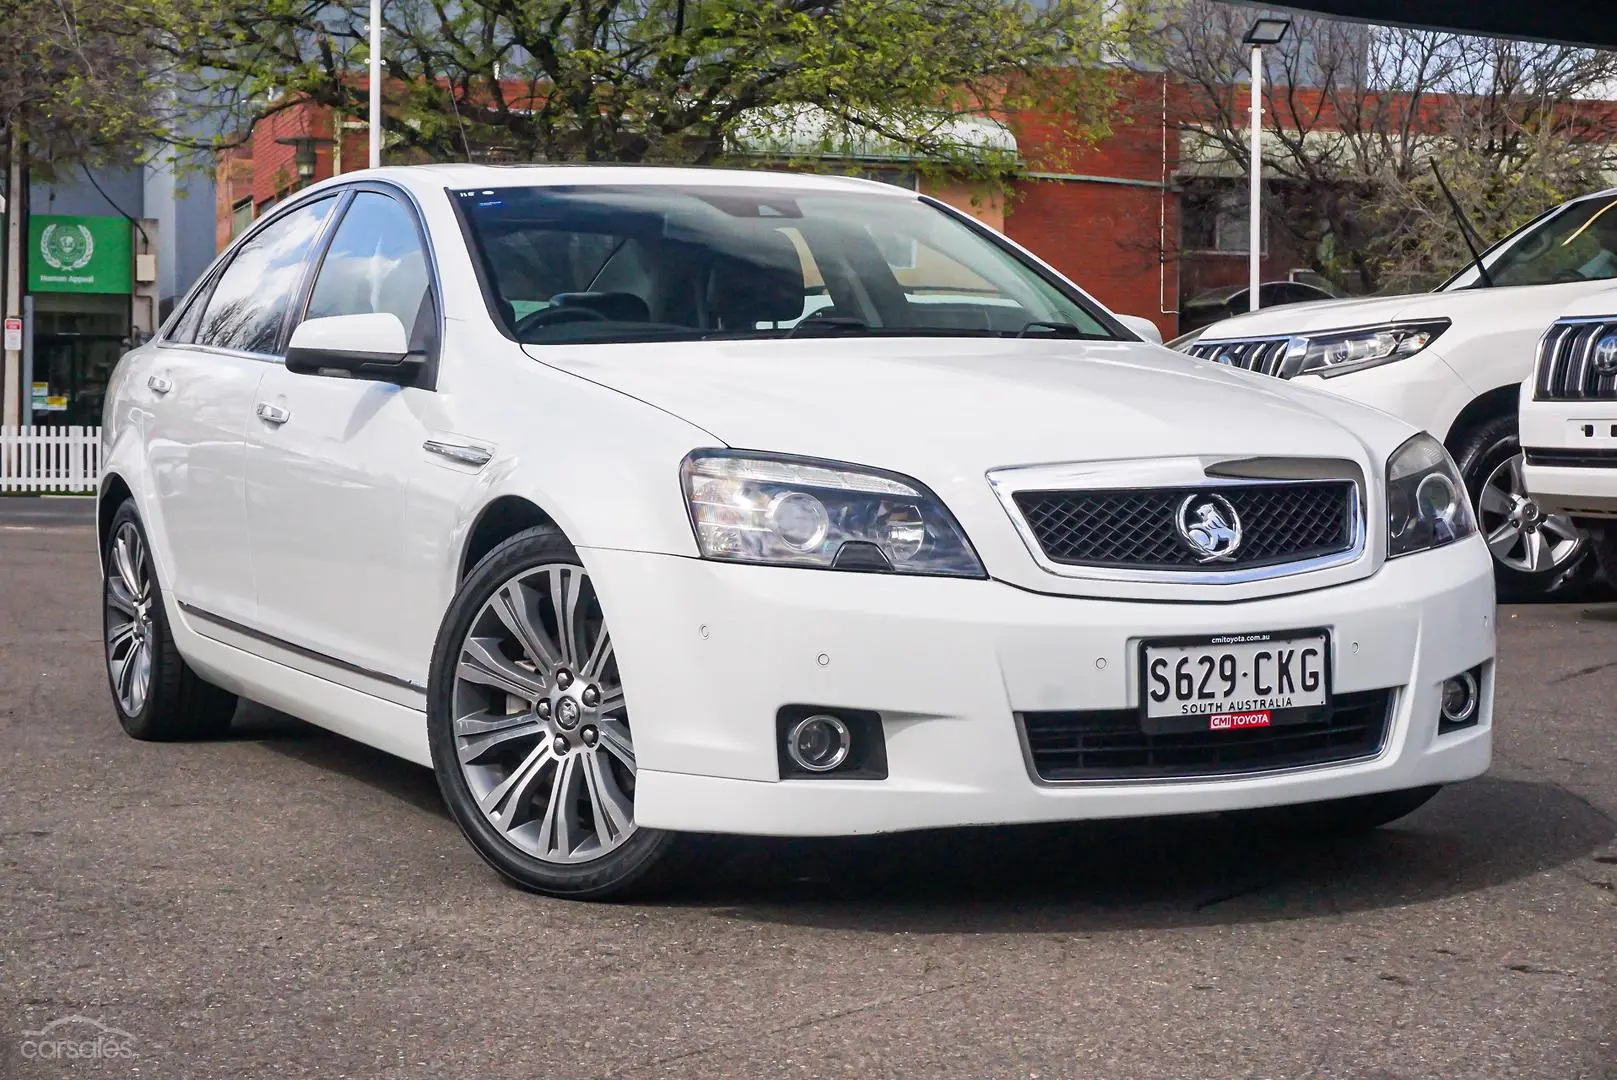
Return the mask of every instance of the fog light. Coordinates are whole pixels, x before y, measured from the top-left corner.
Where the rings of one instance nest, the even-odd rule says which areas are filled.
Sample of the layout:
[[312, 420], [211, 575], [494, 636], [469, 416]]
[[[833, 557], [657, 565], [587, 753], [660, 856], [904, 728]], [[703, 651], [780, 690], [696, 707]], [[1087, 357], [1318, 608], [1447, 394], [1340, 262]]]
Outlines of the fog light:
[[825, 714], [815, 714], [800, 720], [790, 728], [786, 740], [786, 751], [792, 762], [804, 770], [818, 773], [834, 770], [846, 760], [851, 748], [851, 737], [848, 727], [837, 717]]
[[1440, 709], [1443, 725], [1454, 727], [1466, 725], [1475, 719], [1479, 702], [1478, 681], [1471, 671], [1446, 679], [1443, 685]]

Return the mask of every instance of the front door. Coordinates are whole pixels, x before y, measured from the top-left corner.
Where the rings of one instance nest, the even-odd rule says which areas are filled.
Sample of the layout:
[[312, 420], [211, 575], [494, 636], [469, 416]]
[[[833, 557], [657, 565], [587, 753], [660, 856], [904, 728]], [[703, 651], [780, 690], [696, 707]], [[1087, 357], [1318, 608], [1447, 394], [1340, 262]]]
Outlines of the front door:
[[[325, 661], [326, 674], [373, 692], [386, 693], [382, 686], [423, 685], [429, 657], [405, 640], [403, 613], [412, 584], [407, 569], [406, 507], [413, 470], [427, 468], [423, 444], [435, 429], [439, 399], [429, 386], [402, 386], [360, 379], [294, 374], [277, 365], [266, 377], [257, 394], [264, 413], [254, 418], [248, 435], [247, 510], [261, 630]], [[311, 289], [305, 318], [381, 312], [394, 313], [412, 333], [411, 348], [429, 355], [436, 347], [436, 310], [424, 247], [412, 209], [380, 190], [359, 190], [337, 226]]]
[[146, 444], [155, 500], [148, 526], [161, 533], [156, 550], [168, 553], [165, 581], [174, 598], [205, 613], [251, 625], [255, 603], [247, 541], [246, 505], [244, 500], [245, 438], [262, 377], [276, 367], [287, 313], [305, 278], [307, 260], [336, 201], [329, 198], [294, 209], [272, 221], [239, 248], [208, 289], [196, 296], [170, 338], [159, 347], [144, 384], [133, 388], [147, 411]]

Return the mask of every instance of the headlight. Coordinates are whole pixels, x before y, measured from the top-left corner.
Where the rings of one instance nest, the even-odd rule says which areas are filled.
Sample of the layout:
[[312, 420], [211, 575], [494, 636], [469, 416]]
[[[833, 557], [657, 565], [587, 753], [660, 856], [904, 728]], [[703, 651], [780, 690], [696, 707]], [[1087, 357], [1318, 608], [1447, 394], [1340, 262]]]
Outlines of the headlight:
[[1406, 441], [1390, 458], [1387, 469], [1388, 558], [1439, 547], [1470, 535], [1477, 531], [1468, 496], [1457, 468], [1442, 445], [1429, 434], [1422, 433]]
[[910, 478], [838, 463], [782, 456], [747, 455], [713, 451], [692, 453], [681, 466], [684, 488], [700, 552], [704, 558], [779, 565], [969, 577], [987, 576], [961, 529], [936, 497]]
[[1295, 338], [1293, 348], [1304, 355], [1294, 374], [1318, 374], [1328, 378], [1402, 359], [1420, 352], [1452, 324], [1448, 319], [1394, 324]]

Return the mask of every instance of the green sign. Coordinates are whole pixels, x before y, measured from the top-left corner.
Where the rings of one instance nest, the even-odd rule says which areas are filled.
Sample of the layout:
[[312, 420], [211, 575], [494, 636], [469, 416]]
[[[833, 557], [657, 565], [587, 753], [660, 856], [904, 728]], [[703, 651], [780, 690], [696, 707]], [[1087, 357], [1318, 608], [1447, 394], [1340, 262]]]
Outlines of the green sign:
[[30, 292], [65, 292], [127, 294], [133, 290], [131, 224], [123, 217], [96, 217], [35, 214], [29, 217], [28, 286]]

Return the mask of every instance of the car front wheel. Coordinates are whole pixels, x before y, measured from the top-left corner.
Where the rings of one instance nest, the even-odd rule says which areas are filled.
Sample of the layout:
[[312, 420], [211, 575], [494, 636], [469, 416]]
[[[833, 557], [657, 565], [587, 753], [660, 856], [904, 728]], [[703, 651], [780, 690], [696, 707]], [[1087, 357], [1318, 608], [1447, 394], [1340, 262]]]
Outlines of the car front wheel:
[[554, 528], [540, 527], [523, 532], [497, 548], [469, 575], [449, 608], [435, 650], [429, 686], [428, 719], [432, 756], [441, 791], [455, 820], [479, 854], [499, 872], [523, 887], [555, 896], [579, 899], [608, 899], [647, 885], [654, 870], [666, 867], [674, 837], [638, 826], [634, 814], [636, 762], [632, 729], [605, 616], [591, 578], [570, 543]]

